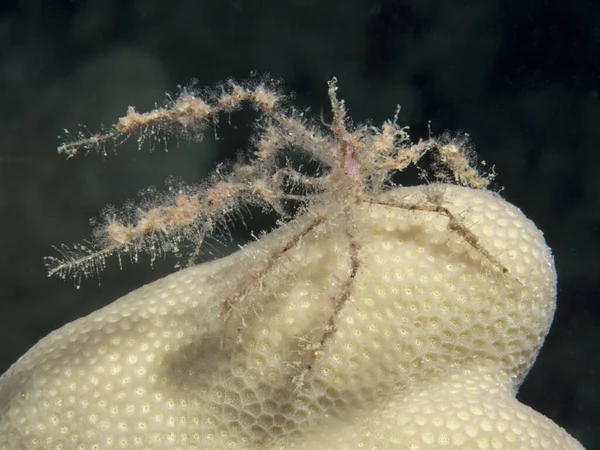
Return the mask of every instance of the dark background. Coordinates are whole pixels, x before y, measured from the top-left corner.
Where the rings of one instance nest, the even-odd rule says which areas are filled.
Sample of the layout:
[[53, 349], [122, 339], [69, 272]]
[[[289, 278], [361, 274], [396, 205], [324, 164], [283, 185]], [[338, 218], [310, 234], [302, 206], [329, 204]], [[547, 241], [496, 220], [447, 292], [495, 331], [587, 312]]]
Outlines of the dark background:
[[252, 70], [282, 79], [288, 89], [296, 92], [296, 103], [317, 113], [327, 107], [326, 82], [335, 75], [340, 79], [340, 91], [357, 123], [371, 118], [377, 124], [392, 116], [397, 102], [402, 105], [401, 123], [411, 124], [413, 136], [426, 136], [428, 119], [435, 133], [458, 128], [470, 133], [482, 159], [496, 166], [503, 197], [520, 207], [543, 231], [554, 252], [559, 276], [558, 309], [552, 329], [536, 364], [519, 393], [519, 399], [562, 425], [589, 449], [600, 448], [600, 328], [599, 275], [600, 265], [600, 98], [600, 9], [595, 1], [491, 0], [282, 0], [278, 1], [182, 0], [2, 0], [0, 8], [0, 373], [46, 333], [107, 303], [125, 293], [173, 270], [175, 258], [157, 262], [152, 269], [144, 262], [120, 272], [114, 260], [100, 281], [88, 280], [78, 290], [69, 282], [46, 278], [42, 257], [53, 253], [52, 245], [75, 242], [89, 236], [88, 220], [109, 204], [120, 205], [149, 184], [161, 188], [170, 175], [191, 183], [201, 180], [218, 160], [234, 157], [249, 129], [245, 115], [232, 118], [235, 128], [222, 119], [216, 143], [210, 131], [202, 145], [170, 143], [169, 152], [138, 150], [134, 144], [104, 158], [92, 155], [67, 161], [55, 153], [63, 127], [75, 131], [79, 122], [95, 130], [123, 115], [129, 104], [145, 110], [163, 102], [164, 94], [197, 78], [200, 85], [212, 85], [229, 77], [246, 78]]

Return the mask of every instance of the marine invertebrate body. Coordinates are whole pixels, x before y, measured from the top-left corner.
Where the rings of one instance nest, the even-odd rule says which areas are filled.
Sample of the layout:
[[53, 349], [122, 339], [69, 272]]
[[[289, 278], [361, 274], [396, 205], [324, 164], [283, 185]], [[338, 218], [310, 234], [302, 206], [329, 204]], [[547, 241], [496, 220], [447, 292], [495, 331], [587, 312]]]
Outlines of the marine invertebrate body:
[[[109, 216], [97, 232], [95, 243], [82, 250], [63, 248], [63, 256], [49, 259], [50, 274], [79, 277], [96, 271], [110, 254], [133, 255], [145, 250], [153, 254], [176, 249], [185, 241], [192, 242], [192, 262], [206, 235], [243, 200], [276, 210], [286, 221], [276, 230], [228, 257], [187, 268], [144, 287], [52, 333], [29, 351], [0, 380], [0, 448], [134, 448], [157, 449], [253, 448], [530, 449], [576, 449], [582, 447], [561, 428], [513, 398], [540, 349], [554, 314], [556, 283], [553, 259], [540, 231], [519, 210], [486, 189], [490, 178], [476, 171], [463, 138], [432, 138], [412, 144], [406, 129], [389, 120], [380, 128], [351, 125], [334, 81], [328, 86], [334, 116], [328, 134], [289, 107], [278, 92], [264, 83], [229, 84], [229, 88], [207, 99], [188, 89], [168, 107], [141, 115], [133, 109], [105, 134], [85, 137], [64, 145], [60, 150], [72, 156], [82, 147], [98, 147], [134, 133], [149, 138], [158, 129], [195, 134], [207, 119], [251, 101], [261, 113], [256, 141], [256, 158], [217, 176], [204, 188], [182, 188], [159, 203]], [[427, 151], [437, 154], [436, 182], [414, 187], [394, 186], [391, 176], [418, 162]], [[321, 166], [315, 173], [304, 173], [280, 155], [289, 147], [300, 148]]]

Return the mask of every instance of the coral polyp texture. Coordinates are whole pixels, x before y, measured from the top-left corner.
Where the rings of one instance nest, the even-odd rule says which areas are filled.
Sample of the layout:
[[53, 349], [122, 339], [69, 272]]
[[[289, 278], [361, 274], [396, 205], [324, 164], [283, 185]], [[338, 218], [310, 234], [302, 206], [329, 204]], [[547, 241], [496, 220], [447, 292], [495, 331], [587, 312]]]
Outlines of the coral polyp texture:
[[[476, 171], [463, 138], [432, 138], [412, 144], [405, 129], [390, 120], [381, 127], [350, 125], [343, 102], [337, 100], [335, 82], [329, 83], [334, 121], [322, 127], [307, 121], [265, 83], [234, 84], [202, 99], [197, 92], [186, 91], [169, 106], [142, 115], [132, 110], [105, 134], [84, 137], [60, 148], [71, 156], [84, 147], [100, 147], [134, 133], [149, 138], [159, 128], [198, 137], [201, 124], [218, 112], [237, 109], [243, 100], [253, 103], [261, 113], [257, 127], [256, 158], [218, 174], [203, 188], [183, 188], [154, 204], [108, 216], [90, 244], [61, 248], [62, 255], [48, 259], [50, 273], [79, 279], [99, 270], [109, 255], [136, 257], [143, 250], [154, 256], [190, 243], [190, 266], [132, 292], [100, 310], [66, 325], [40, 341], [0, 378], [0, 449], [359, 449], [582, 449], [581, 445], [556, 424], [515, 399], [516, 391], [533, 363], [552, 322], [556, 295], [556, 276], [553, 259], [540, 231], [516, 208], [486, 189], [490, 178]], [[283, 218], [278, 228], [229, 256], [193, 266], [204, 238], [244, 201], [275, 209]], [[435, 152], [433, 182], [415, 187], [395, 186], [392, 176], [415, 164], [427, 152]], [[303, 173], [277, 154], [291, 147], [302, 149], [321, 166], [315, 173]]]

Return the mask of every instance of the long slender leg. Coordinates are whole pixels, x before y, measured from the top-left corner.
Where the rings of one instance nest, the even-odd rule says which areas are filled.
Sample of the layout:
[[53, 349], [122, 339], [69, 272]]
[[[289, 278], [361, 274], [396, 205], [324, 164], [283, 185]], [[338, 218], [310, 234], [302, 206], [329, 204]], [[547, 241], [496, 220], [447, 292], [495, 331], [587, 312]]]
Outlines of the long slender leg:
[[221, 310], [221, 317], [228, 319], [232, 309], [241, 302], [253, 286], [260, 282], [272, 268], [276, 262], [290, 250], [305, 236], [316, 227], [325, 221], [325, 217], [319, 216], [314, 218], [311, 222], [301, 230], [293, 235], [285, 242], [281, 248], [270, 253], [266, 265], [256, 270], [243, 280], [234, 293], [223, 300]]
[[330, 315], [325, 326], [324, 331], [319, 341], [308, 346], [307, 348], [310, 352], [310, 360], [305, 366], [303, 373], [301, 376], [302, 380], [304, 376], [312, 367], [312, 363], [321, 356], [323, 349], [327, 342], [335, 333], [337, 328], [336, 321], [338, 315], [345, 305], [352, 291], [354, 281], [360, 267], [359, 250], [359, 245], [349, 227], [350, 219], [350, 213], [348, 209], [345, 210], [346, 222], [346, 226], [345, 233], [348, 239], [350, 264], [350, 273], [333, 299], [333, 310]]
[[410, 204], [399, 202], [391, 202], [365, 198], [364, 201], [373, 204], [403, 209], [411, 211], [420, 211], [437, 213], [447, 217], [449, 221], [448, 226], [449, 230], [458, 234], [470, 245], [478, 252], [487, 259], [497, 268], [503, 273], [508, 273], [509, 270], [495, 257], [479, 243], [479, 238], [463, 224], [458, 220], [454, 214], [445, 207], [438, 205], [428, 205]]
[[336, 330], [336, 319], [340, 312], [342, 310], [350, 295], [354, 281], [360, 265], [358, 254], [359, 246], [350, 232], [346, 229], [346, 234], [349, 240], [349, 251], [351, 268], [349, 276], [344, 282], [339, 292], [334, 299], [334, 307], [332, 312], [325, 327], [325, 330], [319, 342], [312, 351], [313, 357], [315, 360], [320, 354], [327, 341], [332, 337]]
[[[327, 321], [324, 331], [319, 341], [309, 345], [304, 349], [309, 352], [308, 360], [299, 374], [295, 376], [292, 380], [297, 390], [301, 390], [304, 385], [305, 376], [312, 370], [313, 363], [322, 355], [324, 347], [328, 341], [335, 333], [337, 328], [336, 324], [336, 320], [339, 314], [345, 305], [352, 291], [352, 287], [360, 266], [359, 251], [360, 246], [351, 232], [347, 227], [345, 233], [348, 238], [350, 262], [350, 272], [338, 293], [333, 299], [333, 310]], [[350, 215], [348, 210], [345, 210], [346, 224], [349, 223]]]

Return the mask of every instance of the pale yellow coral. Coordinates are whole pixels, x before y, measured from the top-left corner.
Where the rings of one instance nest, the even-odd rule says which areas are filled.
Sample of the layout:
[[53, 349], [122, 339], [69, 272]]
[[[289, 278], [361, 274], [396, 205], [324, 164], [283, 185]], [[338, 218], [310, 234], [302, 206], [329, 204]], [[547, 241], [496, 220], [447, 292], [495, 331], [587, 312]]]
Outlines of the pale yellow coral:
[[[453, 186], [394, 189], [385, 196], [418, 205], [434, 195], [479, 239], [479, 244], [509, 271], [505, 273], [448, 226], [448, 218], [436, 212], [416, 211], [363, 203], [352, 207], [354, 240], [358, 245], [358, 271], [350, 286], [350, 295], [338, 314], [333, 314], [335, 300], [352, 272], [348, 235], [341, 224], [331, 221], [316, 226], [270, 267], [275, 252], [313, 218], [304, 216], [226, 258], [181, 271], [135, 291], [100, 310], [63, 327], [39, 342], [0, 379], [0, 449], [211, 449], [215, 448], [300, 449], [581, 449], [563, 429], [515, 399], [515, 392], [534, 360], [551, 323], [555, 307], [556, 283], [553, 259], [540, 231], [516, 208], [488, 192]], [[242, 286], [249, 286], [227, 312], [223, 303]]]

